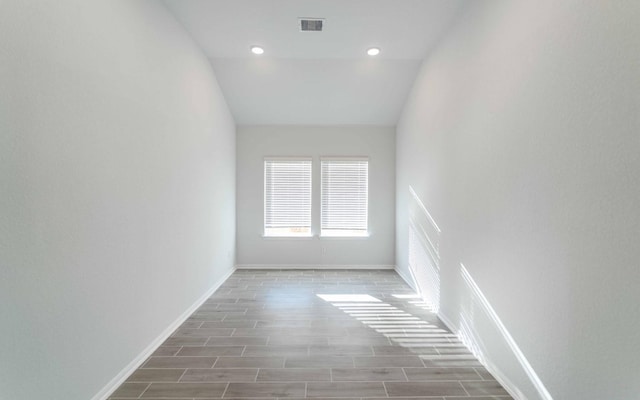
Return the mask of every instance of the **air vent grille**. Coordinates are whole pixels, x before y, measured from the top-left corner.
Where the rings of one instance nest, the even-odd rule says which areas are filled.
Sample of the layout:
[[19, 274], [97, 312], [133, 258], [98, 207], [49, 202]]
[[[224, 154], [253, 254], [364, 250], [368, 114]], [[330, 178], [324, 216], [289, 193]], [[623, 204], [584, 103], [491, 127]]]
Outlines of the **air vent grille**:
[[300, 18], [299, 21], [300, 31], [305, 32], [321, 32], [323, 29], [324, 19], [312, 18]]

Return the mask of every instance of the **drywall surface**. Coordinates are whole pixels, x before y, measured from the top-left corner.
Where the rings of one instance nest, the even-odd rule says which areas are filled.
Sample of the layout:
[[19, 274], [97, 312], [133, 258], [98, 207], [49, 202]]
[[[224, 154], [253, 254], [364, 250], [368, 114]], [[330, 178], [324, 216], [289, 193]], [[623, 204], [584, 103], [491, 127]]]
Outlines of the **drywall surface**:
[[[393, 128], [356, 126], [239, 126], [237, 135], [237, 266], [390, 266], [394, 265], [395, 185], [395, 132]], [[369, 156], [369, 238], [319, 238], [320, 204], [320, 161], [320, 156]], [[309, 156], [313, 157], [312, 174], [312, 224], [313, 238], [264, 238], [264, 158], [271, 156]]]
[[235, 125], [206, 58], [161, 3], [153, 1], [0, 1], [0, 341], [0, 399], [89, 399], [99, 392], [186, 310], [233, 267], [235, 228]]
[[[557, 2], [470, 1], [439, 46], [425, 60], [397, 128], [397, 264], [404, 276], [409, 276], [411, 187], [439, 228], [439, 263], [437, 269], [440, 314], [471, 343], [519, 398], [568, 400], [633, 399], [640, 390], [640, 290], [639, 246], [640, 236], [640, 23], [640, 3], [632, 1], [569, 1]], [[521, 354], [510, 346], [508, 336]]]

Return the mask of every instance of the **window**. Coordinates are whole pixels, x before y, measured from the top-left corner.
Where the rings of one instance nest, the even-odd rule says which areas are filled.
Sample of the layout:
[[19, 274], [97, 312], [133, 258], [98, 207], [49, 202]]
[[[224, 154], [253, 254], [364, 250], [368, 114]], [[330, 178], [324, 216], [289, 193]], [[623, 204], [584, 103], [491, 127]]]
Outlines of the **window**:
[[368, 231], [367, 223], [368, 219], [368, 158], [321, 158], [321, 236], [368, 236]]
[[264, 164], [264, 236], [311, 236], [311, 178], [312, 162], [311, 158], [280, 158], [278, 159], [265, 159]]

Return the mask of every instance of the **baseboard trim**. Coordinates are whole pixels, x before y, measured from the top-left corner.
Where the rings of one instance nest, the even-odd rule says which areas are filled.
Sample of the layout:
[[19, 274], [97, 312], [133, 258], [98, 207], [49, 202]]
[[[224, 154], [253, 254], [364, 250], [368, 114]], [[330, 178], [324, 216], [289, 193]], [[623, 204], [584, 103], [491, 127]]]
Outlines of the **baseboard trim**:
[[[514, 400], [528, 400], [519, 395], [519, 391], [515, 390], [513, 385], [509, 379], [489, 360], [487, 358], [485, 354], [475, 354], [475, 351], [474, 354], [491, 375], [495, 378]], [[443, 312], [439, 312], [438, 317], [451, 332], [455, 333], [457, 338], [469, 349], [471, 349], [460, 334], [456, 332], [457, 330], [451, 320]]]
[[394, 268], [395, 271], [406, 284], [415, 291], [417, 292], [417, 288], [415, 286], [415, 282], [411, 279], [407, 277], [407, 274], [396, 266]]
[[286, 270], [305, 269], [303, 270], [316, 269], [326, 269], [343, 270], [350, 269], [373, 270], [379, 269], [388, 270], [396, 269], [394, 265], [324, 265], [312, 264], [308, 265], [300, 264], [276, 264], [278, 265], [270, 264], [238, 264], [235, 269], [249, 269]]
[[[527, 400], [508, 378], [503, 374], [499, 368], [488, 358], [486, 354], [474, 354], [485, 367], [505, 389], [511, 396], [515, 400]], [[446, 314], [440, 310], [437, 314], [438, 317], [451, 332], [454, 333], [459, 340], [464, 343], [467, 348], [472, 349], [465, 341], [463, 337], [458, 330], [456, 326]], [[409, 286], [415, 290], [415, 282], [402, 270], [396, 266], [395, 271]], [[545, 388], [541, 390], [535, 381], [534, 384], [540, 393], [546, 393], [547, 397], [542, 397], [548, 400], [552, 400]], [[517, 354], [514, 351], [514, 354], [517, 358]], [[490, 308], [488, 304], [484, 306]]]
[[[508, 345], [510, 352], [520, 365], [533, 387], [537, 392], [538, 398], [542, 400], [554, 400], [540, 379], [503, 324], [495, 311], [480, 289], [471, 277], [465, 267], [461, 264], [463, 277], [467, 282], [477, 301], [488, 315], [494, 327], [499, 333]], [[510, 395], [515, 400], [529, 400], [517, 386], [502, 371], [493, 361], [490, 355], [485, 353], [479, 354], [473, 350], [474, 346], [469, 344], [460, 330], [441, 309], [437, 316], [447, 327], [450, 331], [454, 333], [465, 346], [470, 349], [483, 365], [503, 387]]]
[[[455, 333], [456, 330], [454, 325], [451, 321], [443, 312], [439, 312], [437, 316], [445, 325], [450, 331]], [[459, 335], [457, 333], [456, 336], [460, 339]]]
[[172, 323], [150, 344], [136, 357], [119, 373], [90, 400], [105, 400], [140, 366], [186, 319], [210, 297], [235, 271], [235, 267], [233, 267], [221, 278], [204, 294], [186, 310]]

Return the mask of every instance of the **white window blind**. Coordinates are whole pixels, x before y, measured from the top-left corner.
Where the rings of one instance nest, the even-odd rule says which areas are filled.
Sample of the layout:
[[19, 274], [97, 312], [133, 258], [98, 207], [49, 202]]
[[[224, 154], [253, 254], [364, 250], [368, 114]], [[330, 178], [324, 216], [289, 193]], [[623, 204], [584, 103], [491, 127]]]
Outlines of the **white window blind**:
[[311, 178], [312, 162], [311, 158], [300, 158], [298, 159], [265, 159], [264, 164], [264, 236], [311, 236]]
[[368, 230], [367, 224], [368, 218], [368, 158], [330, 159], [322, 158], [321, 163], [321, 236], [367, 236]]

